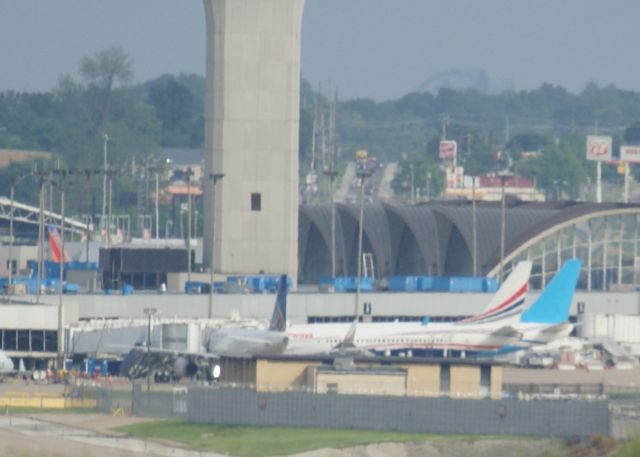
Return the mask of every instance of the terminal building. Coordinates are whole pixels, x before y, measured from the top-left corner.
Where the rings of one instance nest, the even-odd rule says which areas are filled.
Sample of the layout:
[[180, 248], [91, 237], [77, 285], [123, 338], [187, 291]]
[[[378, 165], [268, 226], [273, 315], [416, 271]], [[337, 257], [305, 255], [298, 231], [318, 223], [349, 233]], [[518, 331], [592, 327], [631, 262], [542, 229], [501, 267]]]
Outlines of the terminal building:
[[[509, 202], [504, 212], [504, 234], [501, 229], [502, 211], [500, 203], [479, 201], [476, 206], [466, 201], [436, 201], [414, 206], [400, 206], [382, 203], [364, 206], [363, 253], [370, 254], [376, 278], [418, 275], [441, 276], [500, 276], [500, 265], [505, 276], [519, 260], [533, 260], [532, 289], [543, 289], [567, 259], [578, 258], [584, 263], [578, 290], [596, 291], [633, 290], [640, 285], [640, 206], [611, 203], [551, 202]], [[300, 207], [299, 238], [299, 282], [312, 285], [331, 273], [331, 206], [304, 206]], [[357, 270], [358, 228], [359, 215], [357, 206], [338, 204], [336, 213], [335, 244], [336, 275], [354, 276]], [[504, 257], [500, 256], [504, 245]]]
[[[358, 313], [370, 313], [373, 321], [419, 319], [427, 315], [434, 320], [453, 320], [474, 314], [486, 305], [489, 294], [464, 291], [433, 291], [421, 294], [410, 290], [394, 292], [388, 290], [389, 279], [395, 276], [472, 276], [474, 262], [478, 276], [499, 276], [502, 210], [499, 203], [478, 203], [475, 210], [470, 202], [436, 201], [414, 206], [371, 204], [364, 207], [363, 251], [371, 260], [370, 275], [375, 275], [374, 287], [362, 293]], [[580, 313], [639, 315], [640, 257], [640, 206], [611, 203], [600, 204], [569, 202], [528, 203], [508, 202], [504, 215], [504, 271], [506, 275], [519, 259], [533, 260], [532, 289], [527, 302], [535, 300], [536, 290], [543, 288], [566, 259], [576, 257], [582, 259], [583, 267], [572, 309], [573, 317]], [[167, 292], [133, 290], [126, 294], [110, 289], [110, 293], [81, 291], [64, 297], [64, 326], [68, 328], [85, 321], [98, 320], [104, 321], [146, 319], [145, 310], [151, 307], [157, 310], [157, 319], [180, 318], [192, 319], [210, 316], [215, 319], [244, 318], [268, 319], [273, 307], [273, 296], [266, 293], [214, 293], [211, 304], [209, 294], [184, 294], [186, 275], [165, 262], [153, 262], [153, 271], [143, 271], [147, 263], [136, 260], [136, 268], [118, 272], [123, 281], [143, 284], [167, 281]], [[354, 293], [324, 290], [318, 286], [320, 279], [331, 275], [331, 207], [302, 205], [299, 212], [298, 287], [289, 295], [288, 320], [293, 323], [352, 320], [356, 312]], [[0, 348], [13, 357], [38, 360], [53, 358], [57, 349], [57, 294], [28, 294], [11, 297], [11, 306], [0, 306], [2, 340]], [[337, 204], [335, 237], [336, 275], [355, 276], [357, 269], [358, 210], [355, 205]], [[36, 249], [13, 247], [14, 274], [35, 257]], [[33, 208], [24, 207], [25, 217], [20, 221], [22, 233], [38, 230]], [[0, 246], [0, 266], [8, 267], [8, 247]], [[6, 210], [0, 218], [0, 236], [7, 233], [8, 223]], [[198, 273], [196, 264], [192, 277], [209, 280], [208, 272]], [[103, 279], [112, 275], [97, 272]], [[144, 250], [138, 250], [137, 257], [144, 256]], [[82, 227], [73, 228], [82, 234]]]

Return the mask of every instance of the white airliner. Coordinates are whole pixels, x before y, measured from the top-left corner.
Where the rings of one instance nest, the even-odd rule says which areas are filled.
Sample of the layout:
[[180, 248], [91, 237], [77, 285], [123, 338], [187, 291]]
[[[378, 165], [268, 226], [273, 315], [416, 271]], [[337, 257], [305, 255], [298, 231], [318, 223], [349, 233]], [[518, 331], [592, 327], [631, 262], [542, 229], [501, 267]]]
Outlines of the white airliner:
[[289, 342], [285, 353], [294, 354], [333, 353], [345, 350], [360, 354], [365, 353], [383, 355], [415, 355], [446, 356], [454, 352], [466, 355], [494, 355], [498, 353], [519, 350], [565, 337], [572, 331], [573, 327], [568, 321], [570, 307], [581, 267], [580, 261], [574, 259], [567, 262], [527, 311], [523, 313], [531, 266], [531, 262], [520, 262], [484, 310], [479, 314], [455, 323], [404, 322], [384, 323], [320, 324], [291, 326], [287, 330]]
[[311, 354], [335, 352], [343, 347], [342, 342], [348, 338], [351, 347], [375, 354], [390, 354], [404, 353], [446, 356], [449, 351], [474, 352], [494, 351], [519, 339], [520, 335], [514, 326], [519, 321], [524, 305], [532, 263], [527, 260], [519, 263], [482, 312], [470, 318], [453, 323], [407, 322], [377, 323], [360, 323], [356, 326], [347, 323], [294, 325], [287, 328], [288, 344], [285, 350], [285, 354]]
[[14, 368], [15, 368], [14, 364], [11, 358], [7, 356], [8, 355], [4, 352], [0, 351], [0, 374], [6, 374], [14, 372]]

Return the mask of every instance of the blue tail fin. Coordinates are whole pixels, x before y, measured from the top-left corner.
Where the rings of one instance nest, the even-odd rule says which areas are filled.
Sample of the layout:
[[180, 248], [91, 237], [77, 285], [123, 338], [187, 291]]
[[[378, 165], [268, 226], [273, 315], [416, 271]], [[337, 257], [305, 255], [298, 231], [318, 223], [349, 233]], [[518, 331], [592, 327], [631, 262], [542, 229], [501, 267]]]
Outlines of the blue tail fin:
[[568, 321], [570, 308], [581, 269], [581, 261], [577, 259], [571, 259], [566, 262], [562, 268], [542, 292], [538, 298], [529, 309], [524, 312], [521, 317], [521, 322], [528, 323], [533, 323], [556, 324]]
[[276, 300], [272, 317], [270, 323], [269, 330], [274, 331], [286, 331], [286, 300], [288, 285], [288, 279], [287, 275], [281, 275], [278, 286]]

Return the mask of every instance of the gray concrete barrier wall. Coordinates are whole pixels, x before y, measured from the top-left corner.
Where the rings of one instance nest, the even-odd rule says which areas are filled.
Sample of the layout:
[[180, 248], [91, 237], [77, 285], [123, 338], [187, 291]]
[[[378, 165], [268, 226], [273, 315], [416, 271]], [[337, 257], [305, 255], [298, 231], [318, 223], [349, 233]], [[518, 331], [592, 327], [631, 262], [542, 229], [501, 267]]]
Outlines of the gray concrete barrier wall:
[[387, 397], [328, 394], [324, 395], [297, 392], [275, 393], [261, 393], [250, 390], [198, 387], [189, 389], [187, 396], [187, 421], [221, 424], [337, 428], [353, 428], [451, 434], [477, 434], [564, 437], [589, 436], [596, 434], [610, 435], [610, 417], [608, 403], [604, 401], [564, 400], [460, 400], [445, 398]]
[[150, 392], [138, 385], [134, 390], [133, 395], [133, 413], [135, 416], [159, 418], [174, 418], [185, 417], [187, 413], [187, 389], [175, 389], [172, 391], [154, 392]]

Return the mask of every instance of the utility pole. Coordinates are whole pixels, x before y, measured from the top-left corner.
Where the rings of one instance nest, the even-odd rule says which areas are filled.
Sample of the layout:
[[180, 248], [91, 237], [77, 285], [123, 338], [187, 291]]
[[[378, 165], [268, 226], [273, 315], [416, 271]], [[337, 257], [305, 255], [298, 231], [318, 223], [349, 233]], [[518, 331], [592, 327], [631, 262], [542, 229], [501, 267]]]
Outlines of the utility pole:
[[506, 216], [506, 205], [505, 182], [510, 176], [509, 172], [504, 172], [499, 175], [501, 180], [501, 225], [500, 248], [500, 257], [499, 276], [500, 284], [502, 284], [504, 272], [503, 271], [504, 267], [505, 247]]
[[[151, 350], [151, 323], [152, 317], [159, 311], [155, 308], [144, 308], [144, 313], [148, 319], [147, 339], [146, 343], [147, 351], [147, 357], [149, 360], [149, 354]], [[151, 391], [150, 390], [150, 371], [147, 372], [147, 392]]]
[[187, 196], [188, 200], [187, 215], [187, 236], [186, 240], [187, 248], [188, 272], [187, 280], [191, 282], [192, 262], [191, 250], [192, 222], [192, 209], [191, 186], [191, 179], [194, 173], [190, 166], [186, 171], [185, 174], [187, 181]]
[[59, 176], [60, 198], [61, 211], [60, 234], [60, 240], [61, 246], [59, 270], [59, 286], [58, 325], [57, 351], [58, 363], [58, 370], [64, 369], [64, 349], [63, 302], [65, 251], [65, 183], [68, 171], [63, 169], [53, 171]]
[[[210, 258], [211, 256], [210, 265], [210, 282], [209, 293], [208, 314], [208, 318], [212, 320], [213, 314], [213, 297], [215, 266], [214, 249], [215, 243], [215, 239], [214, 235], [215, 231], [215, 219], [213, 224], [211, 225], [212, 229], [211, 239]], [[222, 179], [226, 175], [223, 173], [213, 173], [209, 175], [209, 179], [212, 180], [212, 199], [214, 208], [212, 212], [215, 216], [215, 190], [217, 182]]]
[[105, 224], [105, 220], [107, 209], [107, 179], [108, 161], [108, 157], [107, 153], [108, 149], [107, 147], [109, 139], [108, 135], [105, 132], [103, 135], [103, 188], [102, 216], [101, 221], [102, 228], [108, 228]]
[[358, 164], [358, 170], [355, 175], [359, 178], [360, 189], [359, 196], [359, 205], [360, 203], [359, 214], [358, 251], [357, 266], [356, 288], [355, 307], [355, 318], [358, 319], [359, 315], [359, 308], [361, 288], [362, 262], [363, 240], [364, 205], [364, 190], [366, 178], [372, 174], [366, 167], [366, 155], [365, 153], [363, 162]]
[[155, 235], [156, 243], [159, 239], [159, 174], [157, 170], [155, 170], [155, 209]]
[[332, 168], [323, 170], [323, 174], [329, 178], [329, 187], [331, 211], [331, 277], [335, 279], [336, 273], [336, 245], [335, 241], [336, 235], [336, 211], [334, 195], [334, 182], [336, 178], [337, 173], [332, 164]]
[[476, 177], [472, 175], [472, 226], [473, 248], [473, 277], [477, 276], [478, 272], [477, 271], [477, 215], [476, 192], [475, 194], [476, 186]]
[[11, 180], [10, 195], [10, 214], [9, 237], [9, 263], [8, 267], [9, 271], [8, 282], [8, 303], [11, 304], [13, 289], [12, 281], [13, 279], [13, 243], [14, 245], [13, 236], [14, 210], [15, 189], [16, 183], [16, 178], [12, 176]]
[[38, 266], [37, 279], [36, 302], [39, 303], [40, 299], [42, 285], [44, 262], [44, 203], [45, 199], [44, 194], [44, 185], [49, 172], [45, 170], [35, 170], [34, 173], [38, 179], [39, 193], [39, 199], [38, 240]]
[[410, 199], [410, 203], [412, 206], [415, 205], [415, 197], [414, 176], [414, 166], [412, 162], [409, 166], [410, 172], [410, 193], [411, 191]]

